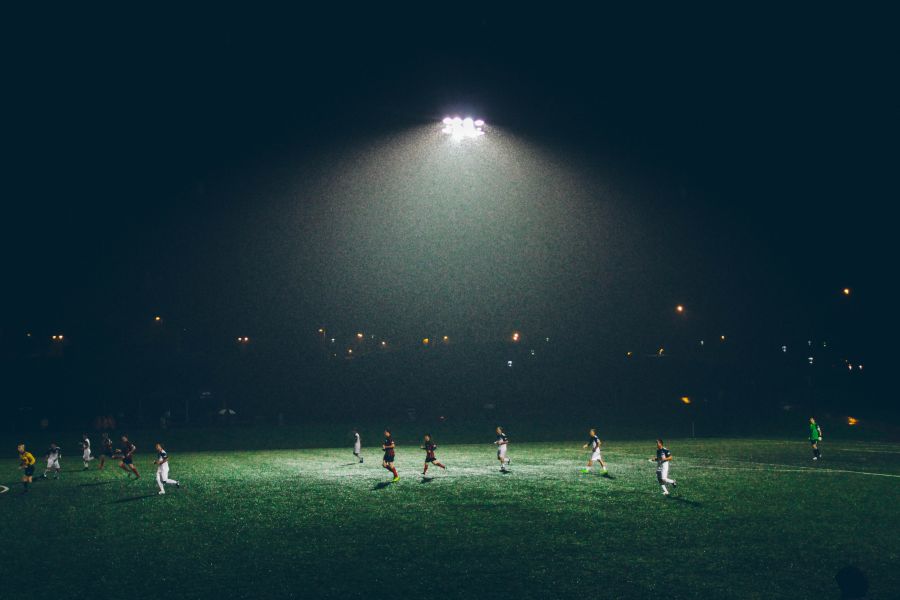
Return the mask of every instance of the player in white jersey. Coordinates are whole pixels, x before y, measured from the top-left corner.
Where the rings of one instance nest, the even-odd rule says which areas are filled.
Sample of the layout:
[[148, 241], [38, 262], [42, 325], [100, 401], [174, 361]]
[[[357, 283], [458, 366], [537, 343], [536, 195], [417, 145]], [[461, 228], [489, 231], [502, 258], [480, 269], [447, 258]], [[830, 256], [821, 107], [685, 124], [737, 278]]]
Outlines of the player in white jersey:
[[42, 476], [43, 480], [47, 478], [47, 474], [51, 472], [55, 473], [54, 479], [58, 479], [61, 469], [60, 465], [61, 449], [55, 442], [50, 444], [50, 447], [44, 457], [47, 459], [47, 466]]
[[361, 455], [361, 438], [358, 430], [354, 427], [353, 432], [354, 439], [353, 454], [357, 458], [359, 463], [363, 463], [364, 461]]
[[81, 446], [83, 453], [83, 469], [86, 470], [89, 468], [89, 462], [95, 458], [91, 454], [91, 447], [90, 440], [85, 432], [82, 436]]
[[497, 426], [496, 431], [497, 436], [494, 443], [497, 447], [497, 457], [500, 464], [500, 472], [508, 472], [507, 467], [511, 461], [507, 454], [507, 447], [509, 442], [508, 437], [501, 426]]
[[671, 452], [665, 447], [662, 439], [657, 439], [657, 449], [655, 458], [649, 458], [650, 462], [657, 462], [657, 478], [662, 490], [663, 495], [669, 496], [669, 491], [666, 484], [671, 484], [674, 490], [677, 486], [676, 480], [668, 478], [669, 465], [672, 459]]
[[600, 464], [602, 474], [606, 475], [608, 472], [605, 463], [602, 458], [601, 451], [602, 442], [596, 434], [596, 430], [592, 427], [589, 431], [589, 441], [583, 445], [584, 449], [590, 449], [592, 453], [586, 467], [582, 469], [582, 473], [589, 473], [592, 469], [593, 464], [596, 462]]
[[176, 487], [180, 487], [179, 482], [169, 478], [169, 459], [167, 453], [160, 443], [156, 443], [155, 447], [157, 451], [158, 455], [157, 459], [153, 462], [157, 465], [156, 479], [160, 495], [165, 495], [165, 491], [164, 484], [175, 485]]

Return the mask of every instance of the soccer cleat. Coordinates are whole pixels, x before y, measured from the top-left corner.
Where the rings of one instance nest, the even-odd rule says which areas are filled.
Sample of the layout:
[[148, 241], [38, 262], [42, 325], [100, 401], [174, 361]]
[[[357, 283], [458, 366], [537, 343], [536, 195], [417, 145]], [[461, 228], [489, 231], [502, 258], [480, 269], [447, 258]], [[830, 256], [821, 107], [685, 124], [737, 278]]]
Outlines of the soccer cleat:
[[673, 480], [672, 483], [672, 485], [673, 489], [677, 488], [677, 482]]
[[178, 482], [176, 482], [175, 485], [176, 488], [180, 488], [180, 483]]
[[668, 491], [664, 491], [663, 494], [665, 496], [669, 496], [670, 493]]
[[158, 495], [164, 495], [167, 493], [163, 490], [160, 490], [158, 493]]
[[399, 481], [400, 477], [399, 476], [395, 476], [392, 480], [392, 482], [396, 482]]
[[814, 461], [818, 460], [818, 457], [814, 456], [812, 460], [814, 460]]
[[579, 471], [584, 474], [590, 473], [590, 470], [587, 468], [583, 468]]

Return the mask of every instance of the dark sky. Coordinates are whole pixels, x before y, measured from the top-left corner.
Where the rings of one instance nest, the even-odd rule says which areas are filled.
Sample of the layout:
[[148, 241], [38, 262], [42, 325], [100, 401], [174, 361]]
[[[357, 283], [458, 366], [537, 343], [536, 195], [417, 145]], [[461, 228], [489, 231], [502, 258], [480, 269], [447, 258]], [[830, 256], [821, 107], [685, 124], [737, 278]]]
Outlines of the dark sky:
[[[650, 341], [678, 302], [689, 306], [699, 330], [806, 336], [828, 326], [837, 290], [848, 285], [873, 307], [891, 255], [889, 207], [896, 198], [896, 45], [888, 15], [846, 8], [701, 9], [627, 14], [611, 11], [466, 10], [446, 5], [438, 10], [262, 13], [228, 9], [24, 14], [10, 22], [4, 104], [4, 329], [76, 329], [97, 321], [112, 327], [156, 312], [215, 329], [300, 332], [319, 323], [395, 336], [444, 331], [485, 338], [515, 328], [569, 333], [579, 331]], [[493, 128], [478, 148], [451, 156], [429, 132], [445, 113], [482, 115]], [[856, 321], [866, 332], [882, 325], [873, 308]]]

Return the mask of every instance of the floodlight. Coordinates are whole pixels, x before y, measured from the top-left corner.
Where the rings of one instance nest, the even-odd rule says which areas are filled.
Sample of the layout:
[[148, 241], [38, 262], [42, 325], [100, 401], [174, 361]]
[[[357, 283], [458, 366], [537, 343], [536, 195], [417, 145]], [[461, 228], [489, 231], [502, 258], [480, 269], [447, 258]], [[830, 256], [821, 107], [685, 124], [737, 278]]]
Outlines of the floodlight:
[[443, 125], [442, 132], [451, 136], [452, 139], [459, 140], [466, 138], [475, 138], [484, 135], [483, 127], [485, 122], [481, 119], [474, 120], [470, 117], [462, 118], [458, 116], [452, 117], [447, 116], [442, 121]]

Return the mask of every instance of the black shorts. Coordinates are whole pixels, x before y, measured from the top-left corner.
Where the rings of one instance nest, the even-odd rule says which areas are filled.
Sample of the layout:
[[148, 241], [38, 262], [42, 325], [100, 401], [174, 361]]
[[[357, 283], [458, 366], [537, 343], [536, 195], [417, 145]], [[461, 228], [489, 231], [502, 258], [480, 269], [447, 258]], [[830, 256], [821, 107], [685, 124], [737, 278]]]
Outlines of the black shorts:
[[133, 463], [133, 458], [131, 457], [123, 457], [122, 460], [123, 463], [127, 465], [132, 465]]
[[30, 466], [26, 466], [24, 469], [24, 475], [27, 476], [33, 476], [34, 472], [34, 467], [35, 466], [31, 465]]
[[811, 439], [810, 441], [811, 445], [815, 446], [820, 440], [816, 439], [817, 440], [813, 440]]
[[392, 455], [385, 454], [383, 458], [383, 462], [388, 463], [393, 463], [395, 459], [395, 455], [391, 454]]
[[431, 463], [436, 462], [436, 460], [435, 456], [428, 456], [425, 458], [425, 462], [427, 463]]
[[113, 457], [113, 450], [111, 449], [104, 449], [102, 453], [105, 456], [111, 458]]

